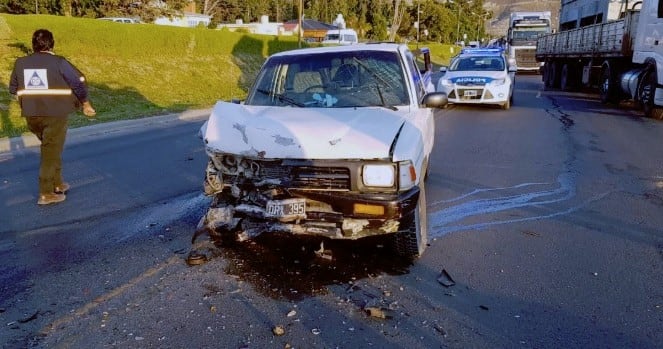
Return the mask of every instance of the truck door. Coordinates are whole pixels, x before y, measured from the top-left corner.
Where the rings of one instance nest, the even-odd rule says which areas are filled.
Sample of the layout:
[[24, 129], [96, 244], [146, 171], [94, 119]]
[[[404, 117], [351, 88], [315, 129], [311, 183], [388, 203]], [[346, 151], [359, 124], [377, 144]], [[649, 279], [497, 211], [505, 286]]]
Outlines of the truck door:
[[642, 4], [642, 8], [639, 15], [635, 40], [633, 63], [644, 63], [647, 58], [654, 58], [657, 62], [661, 62], [663, 57], [663, 1], [655, 0], [645, 0]]

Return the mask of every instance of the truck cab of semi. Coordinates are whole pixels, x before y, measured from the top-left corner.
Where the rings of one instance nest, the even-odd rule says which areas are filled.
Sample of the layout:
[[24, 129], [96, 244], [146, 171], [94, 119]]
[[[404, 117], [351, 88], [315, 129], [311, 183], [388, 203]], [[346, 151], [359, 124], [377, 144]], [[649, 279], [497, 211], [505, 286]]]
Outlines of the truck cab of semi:
[[524, 71], [539, 72], [541, 64], [535, 58], [536, 45], [538, 36], [542, 34], [546, 34], [551, 32], [551, 15], [550, 11], [542, 11], [538, 12], [513, 12], [510, 16], [509, 28], [507, 34], [508, 54], [511, 59], [515, 60], [519, 71]]

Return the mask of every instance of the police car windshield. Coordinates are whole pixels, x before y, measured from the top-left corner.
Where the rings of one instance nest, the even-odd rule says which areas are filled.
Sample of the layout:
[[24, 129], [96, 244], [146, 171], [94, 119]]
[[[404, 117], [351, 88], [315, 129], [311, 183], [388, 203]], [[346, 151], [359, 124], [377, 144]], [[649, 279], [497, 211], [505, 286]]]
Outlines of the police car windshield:
[[503, 71], [505, 67], [504, 61], [502, 57], [498, 56], [469, 56], [465, 57], [460, 57], [453, 61], [450, 67], [449, 71]]

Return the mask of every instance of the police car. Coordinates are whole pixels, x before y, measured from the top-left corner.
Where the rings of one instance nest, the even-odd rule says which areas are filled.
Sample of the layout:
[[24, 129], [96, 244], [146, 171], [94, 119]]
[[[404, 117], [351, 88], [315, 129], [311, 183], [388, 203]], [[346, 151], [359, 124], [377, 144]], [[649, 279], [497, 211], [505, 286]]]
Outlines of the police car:
[[448, 102], [455, 104], [493, 104], [498, 105], [505, 109], [509, 109], [513, 100], [513, 90], [516, 68], [515, 64], [510, 64], [501, 48], [467, 48], [462, 50], [460, 54], [453, 58], [449, 67], [443, 67], [439, 69], [444, 73], [439, 80], [437, 86], [437, 91], [446, 93], [448, 97]]

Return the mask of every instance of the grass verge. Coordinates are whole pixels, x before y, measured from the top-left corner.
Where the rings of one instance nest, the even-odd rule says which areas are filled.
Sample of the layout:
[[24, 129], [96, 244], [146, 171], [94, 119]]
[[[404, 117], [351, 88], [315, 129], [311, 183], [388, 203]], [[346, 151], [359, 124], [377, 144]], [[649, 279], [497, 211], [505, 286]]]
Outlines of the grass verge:
[[[201, 28], [184, 28], [146, 24], [132, 25], [92, 19], [42, 15], [14, 15], [0, 14], [0, 138], [18, 136], [28, 131], [18, 103], [8, 94], [8, 83], [15, 59], [31, 52], [31, 36], [36, 29], [45, 28], [53, 32], [55, 39], [55, 53], [64, 56], [85, 74], [89, 85], [90, 97], [97, 112], [97, 123], [145, 117], [183, 111], [187, 109], [209, 108], [218, 100], [243, 99], [265, 58], [275, 52], [298, 48], [297, 37], [253, 35]], [[447, 64], [453, 53], [449, 44], [421, 43], [430, 48], [435, 65]], [[84, 126], [90, 123], [79, 112], [76, 117], [70, 118], [70, 127]]]

